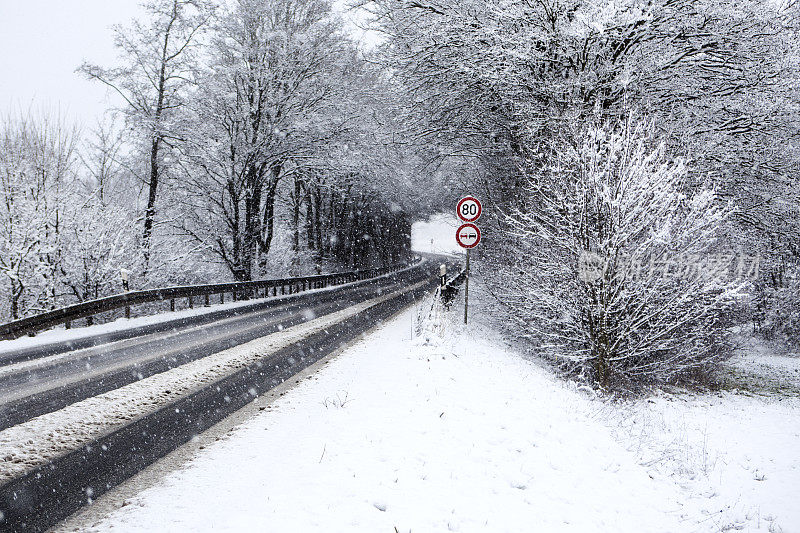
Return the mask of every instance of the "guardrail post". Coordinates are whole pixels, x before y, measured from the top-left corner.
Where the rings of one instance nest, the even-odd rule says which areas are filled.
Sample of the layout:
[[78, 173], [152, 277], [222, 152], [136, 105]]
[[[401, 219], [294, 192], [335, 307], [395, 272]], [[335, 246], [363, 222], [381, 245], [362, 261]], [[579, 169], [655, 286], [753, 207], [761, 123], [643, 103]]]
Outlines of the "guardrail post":
[[285, 295], [285, 285], [282, 284], [281, 287], [281, 295]]
[[67, 320], [65, 323], [65, 329], [71, 329], [71, 321]]
[[210, 296], [209, 294], [205, 294], [205, 305], [207, 308], [210, 304]]
[[225, 300], [225, 294], [226, 293], [222, 292], [220, 294], [220, 304], [224, 304]]
[[188, 305], [189, 309], [193, 309], [193, 298], [194, 297], [190, 296], [188, 298]]
[[176, 299], [172, 298], [170, 300], [170, 311], [174, 312], [175, 310], [175, 300]]
[[126, 306], [125, 309], [125, 318], [130, 320], [131, 316], [130, 306]]

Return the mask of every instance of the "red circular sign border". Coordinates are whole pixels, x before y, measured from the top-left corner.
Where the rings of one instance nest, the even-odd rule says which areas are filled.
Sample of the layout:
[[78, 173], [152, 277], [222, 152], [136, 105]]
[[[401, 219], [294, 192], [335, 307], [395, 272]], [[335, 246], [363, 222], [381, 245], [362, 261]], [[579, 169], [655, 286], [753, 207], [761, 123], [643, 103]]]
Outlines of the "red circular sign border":
[[[456, 232], [456, 240], [457, 244], [463, 248], [467, 249], [471, 249], [477, 246], [481, 242], [482, 236], [480, 229], [476, 225], [472, 223], [467, 223], [460, 225]], [[474, 229], [477, 233], [478, 237], [475, 243], [470, 246], [466, 246], [462, 244], [459, 238], [459, 233], [466, 225]]]
[[[456, 211], [459, 218], [461, 220], [468, 223], [472, 223], [478, 220], [482, 214], [482, 205], [480, 201], [476, 198], [472, 196], [465, 196], [458, 202]], [[465, 218], [461, 215], [460, 208], [463, 203], [468, 200], [472, 200], [477, 204], [478, 208], [478, 212], [475, 218], [469, 219]]]

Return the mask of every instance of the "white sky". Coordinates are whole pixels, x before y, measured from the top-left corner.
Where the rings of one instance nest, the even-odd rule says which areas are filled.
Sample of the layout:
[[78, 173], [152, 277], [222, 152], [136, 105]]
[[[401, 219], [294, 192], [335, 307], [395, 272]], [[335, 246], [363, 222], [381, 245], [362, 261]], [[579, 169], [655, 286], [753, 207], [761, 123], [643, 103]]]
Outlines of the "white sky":
[[121, 105], [121, 99], [96, 82], [90, 82], [74, 71], [85, 60], [104, 66], [112, 66], [118, 63], [110, 26], [120, 23], [125, 24], [135, 17], [141, 16], [143, 11], [139, 6], [140, 0], [0, 0], [0, 115], [19, 109], [25, 110], [32, 106], [34, 110], [45, 109], [55, 112], [60, 110], [69, 120], [74, 121], [86, 128], [91, 128], [108, 108]]
[[29, 108], [60, 111], [67, 117], [88, 128], [92, 127], [107, 107], [119, 105], [118, 101], [101, 86], [85, 79], [74, 71], [85, 60], [104, 65], [114, 65], [116, 57], [110, 25], [124, 23], [140, 13], [139, 0], [0, 0], [0, 113]]

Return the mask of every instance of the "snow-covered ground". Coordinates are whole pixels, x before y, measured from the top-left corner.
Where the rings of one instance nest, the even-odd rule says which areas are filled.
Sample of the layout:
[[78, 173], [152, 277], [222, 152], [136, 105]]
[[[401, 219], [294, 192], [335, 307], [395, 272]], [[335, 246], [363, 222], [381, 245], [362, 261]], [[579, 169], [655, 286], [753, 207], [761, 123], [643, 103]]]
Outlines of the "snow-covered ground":
[[464, 255], [464, 250], [455, 242], [455, 235], [460, 223], [457, 217], [453, 214], [440, 213], [431, 216], [427, 221], [419, 221], [413, 224], [412, 228], [411, 243], [412, 249], [420, 252]]
[[770, 343], [753, 336], [748, 327], [741, 327], [738, 332], [740, 346], [735, 357], [728, 361], [728, 366], [739, 384], [743, 385], [747, 392], [757, 393], [776, 393], [800, 395], [800, 353], [793, 352], [780, 342]]
[[202, 440], [191, 456], [137, 494], [115, 502], [119, 494], [112, 491], [94, 514], [91, 509], [63, 526], [65, 531], [78, 527], [93, 531], [641, 531], [800, 531], [800, 510], [795, 502], [800, 492], [800, 404], [794, 398], [746, 396], [730, 393], [707, 395], [671, 395], [622, 404], [597, 399], [589, 390], [558, 380], [546, 369], [516, 353], [485, 325], [460, 326], [457, 309], [445, 316], [443, 337], [427, 344], [411, 338], [412, 311], [405, 312], [324, 365], [324, 369], [274, 400], [257, 399], [244, 418], [221, 438]]

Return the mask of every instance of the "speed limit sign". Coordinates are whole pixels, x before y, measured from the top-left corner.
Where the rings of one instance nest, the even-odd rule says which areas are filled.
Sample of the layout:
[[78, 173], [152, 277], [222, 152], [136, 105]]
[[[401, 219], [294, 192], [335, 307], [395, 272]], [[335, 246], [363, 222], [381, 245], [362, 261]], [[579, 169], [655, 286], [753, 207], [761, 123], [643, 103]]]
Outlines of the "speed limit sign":
[[482, 207], [480, 201], [471, 196], [466, 196], [459, 201], [457, 205], [457, 214], [460, 219], [465, 222], [474, 222], [480, 218], [482, 211]]
[[481, 202], [472, 196], [466, 196], [459, 201], [457, 205], [457, 214], [460, 219], [465, 222], [456, 230], [456, 240], [459, 245], [466, 249], [466, 256], [464, 284], [464, 323], [467, 324], [468, 318], [469, 270], [470, 272], [470, 250], [478, 245], [481, 240], [481, 234], [480, 230], [473, 222], [477, 221], [480, 217], [482, 212]]

